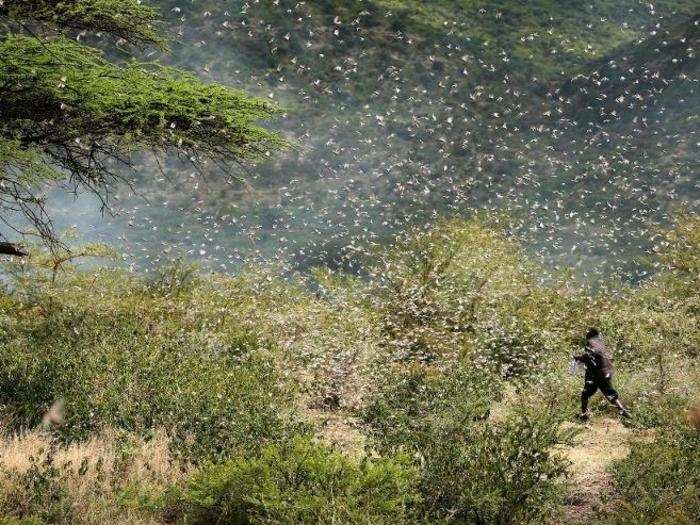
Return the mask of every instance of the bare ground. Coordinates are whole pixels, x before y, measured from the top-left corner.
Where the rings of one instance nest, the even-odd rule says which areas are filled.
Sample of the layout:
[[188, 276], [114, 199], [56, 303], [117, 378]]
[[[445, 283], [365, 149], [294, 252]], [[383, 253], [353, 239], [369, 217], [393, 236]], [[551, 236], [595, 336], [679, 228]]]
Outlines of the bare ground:
[[572, 463], [571, 470], [572, 474], [571, 488], [566, 501], [567, 505], [561, 523], [568, 524], [584, 523], [600, 508], [602, 496], [611, 489], [612, 481], [607, 469], [611, 463], [626, 456], [629, 452], [629, 441], [632, 431], [621, 424], [620, 420], [607, 417], [595, 417], [585, 425], [584, 431], [577, 437], [575, 445], [564, 450], [565, 455]]

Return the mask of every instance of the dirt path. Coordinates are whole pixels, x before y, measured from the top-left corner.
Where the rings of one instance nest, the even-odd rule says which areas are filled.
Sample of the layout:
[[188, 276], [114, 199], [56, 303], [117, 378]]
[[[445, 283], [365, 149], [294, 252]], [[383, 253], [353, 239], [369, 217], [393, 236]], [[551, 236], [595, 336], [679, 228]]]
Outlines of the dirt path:
[[561, 523], [574, 524], [582, 523], [595, 512], [601, 502], [601, 495], [611, 488], [611, 478], [606, 469], [613, 462], [626, 456], [629, 451], [629, 441], [631, 430], [623, 426], [618, 419], [603, 417], [594, 417], [586, 425], [586, 429], [576, 438], [576, 444], [565, 451], [567, 457], [572, 463], [572, 487], [567, 499], [567, 507]]

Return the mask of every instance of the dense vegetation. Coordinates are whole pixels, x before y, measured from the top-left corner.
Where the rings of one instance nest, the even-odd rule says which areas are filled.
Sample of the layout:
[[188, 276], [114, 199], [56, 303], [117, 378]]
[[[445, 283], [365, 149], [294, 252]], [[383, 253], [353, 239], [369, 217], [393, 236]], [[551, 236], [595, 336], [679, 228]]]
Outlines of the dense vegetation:
[[[0, 0], [0, 221], [19, 235], [0, 245], [0, 269], [0, 525], [134, 523], [475, 523], [696, 523], [700, 512], [700, 369], [700, 222], [697, 215], [696, 138], [698, 17], [693, 1], [594, 2], [510, 1], [283, 0], [235, 1]], [[591, 326], [599, 327], [614, 353], [615, 385], [633, 417], [622, 422], [602, 397], [595, 397], [587, 425], [576, 418], [582, 377], [566, 370]], [[85, 244], [77, 234], [58, 235], [50, 202], [57, 189], [92, 192], [103, 207], [115, 202], [130, 218], [107, 243]], [[276, 132], [265, 127], [274, 115], [284, 116]], [[149, 261], [146, 272], [131, 263], [140, 256]], [[71, 224], [84, 201], [69, 205]]]
[[[494, 222], [452, 222], [407, 236], [403, 246], [385, 251], [373, 272], [385, 278], [368, 281], [320, 270], [309, 276], [279, 277], [275, 268], [253, 268], [235, 277], [205, 274], [183, 265], [172, 266], [147, 279], [120, 270], [52, 268], [51, 260], [5, 267], [12, 280], [2, 298], [1, 404], [6, 433], [43, 425], [47, 432], [7, 437], [3, 449], [0, 508], [6, 516], [29, 522], [98, 523], [103, 521], [220, 523], [307, 522], [399, 523], [455, 521], [473, 523], [556, 522], [562, 513], [570, 464], [562, 452], [582, 428], [573, 424], [581, 378], [565, 375], [569, 355], [581, 346], [581, 335], [589, 324], [600, 325], [616, 352], [620, 389], [634, 416], [630, 423], [639, 440], [614, 471], [615, 486], [598, 519], [623, 523], [632, 505], [640, 519], [664, 523], [671, 504], [675, 522], [693, 523], [698, 495], [697, 433], [683, 419], [698, 387], [698, 220], [683, 217], [664, 238], [663, 271], [647, 283], [591, 296], [561, 281], [543, 280], [516, 240], [500, 232]], [[593, 407], [598, 418], [608, 409], [602, 401]]]

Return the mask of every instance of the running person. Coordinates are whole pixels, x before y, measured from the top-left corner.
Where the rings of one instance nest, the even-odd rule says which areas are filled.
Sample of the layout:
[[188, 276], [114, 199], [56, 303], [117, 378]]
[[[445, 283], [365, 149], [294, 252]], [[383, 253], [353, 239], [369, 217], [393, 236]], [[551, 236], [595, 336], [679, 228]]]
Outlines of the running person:
[[585, 365], [585, 383], [581, 395], [581, 408], [580, 419], [585, 421], [589, 418], [588, 407], [588, 400], [599, 389], [608, 401], [616, 407], [621, 416], [629, 418], [630, 414], [619, 400], [617, 391], [612, 386], [613, 369], [610, 351], [601, 339], [599, 332], [596, 328], [591, 328], [586, 335], [585, 353], [573, 356], [575, 360]]

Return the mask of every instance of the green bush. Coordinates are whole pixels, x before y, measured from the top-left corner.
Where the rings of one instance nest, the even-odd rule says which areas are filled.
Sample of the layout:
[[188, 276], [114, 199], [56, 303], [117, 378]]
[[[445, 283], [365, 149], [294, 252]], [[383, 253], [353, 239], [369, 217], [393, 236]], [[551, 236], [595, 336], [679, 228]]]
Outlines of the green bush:
[[410, 372], [387, 379], [363, 414], [375, 445], [383, 455], [401, 449], [412, 454], [420, 474], [419, 490], [423, 501], [421, 512], [426, 521], [454, 520], [467, 523], [507, 523], [540, 519], [550, 514], [561, 500], [561, 477], [565, 474], [567, 463], [551, 452], [553, 446], [567, 440], [567, 435], [560, 430], [561, 414], [522, 409], [497, 421], [490, 417], [491, 402], [498, 397], [498, 380], [479, 372], [458, 367], [448, 372]]
[[579, 293], [553, 283], [546, 285], [542, 282], [543, 269], [530, 261], [517, 241], [506, 235], [496, 219], [443, 221], [428, 231], [414, 233], [398, 246], [387, 251], [383, 265], [374, 268], [376, 302], [381, 319], [385, 345], [394, 356], [402, 360], [429, 362], [443, 356], [459, 356], [506, 377], [525, 379], [547, 368], [549, 363], [571, 353], [572, 333], [579, 332], [579, 338], [585, 333], [586, 321], [581, 319], [581, 306], [589, 308]]
[[462, 429], [434, 429], [432, 435], [419, 449], [423, 466], [421, 473], [421, 494], [426, 502], [426, 512], [430, 519], [453, 519], [459, 522], [501, 524], [517, 522], [537, 522], [553, 513], [561, 502], [562, 490], [560, 479], [566, 473], [567, 463], [551, 453], [552, 447], [565, 440], [558, 428], [559, 421], [545, 416], [537, 418], [520, 416], [499, 424], [484, 422]]
[[399, 523], [412, 521], [413, 508], [419, 502], [416, 492], [417, 474], [404, 456], [387, 459], [355, 461], [325, 446], [303, 439], [299, 439], [286, 446], [271, 445], [263, 449], [259, 455], [250, 457], [235, 457], [223, 463], [204, 468], [192, 476], [178, 503], [185, 521], [192, 524], [301, 523]]
[[611, 524], [621, 524], [637, 523], [665, 525], [678, 524], [695, 525], [700, 514], [700, 434], [694, 429], [678, 426], [663, 430], [653, 442], [640, 441], [634, 444], [629, 455], [614, 465], [613, 469], [614, 483], [614, 491], [607, 508], [613, 509], [600, 518], [600, 523]]
[[[15, 302], [7, 308], [29, 308], [31, 314], [0, 323], [0, 409], [16, 429], [37, 425], [46, 411], [56, 400], [63, 400], [64, 419], [56, 429], [65, 440], [80, 440], [103, 427], [111, 427], [144, 434], [155, 428], [164, 428], [171, 434], [173, 446], [189, 460], [223, 458], [240, 450], [254, 448], [298, 430], [287, 424], [293, 385], [281, 377], [274, 363], [277, 348], [249, 329], [236, 326], [235, 318], [224, 323], [211, 317], [220, 314], [216, 308], [202, 303], [201, 296], [208, 292], [195, 287], [178, 291], [176, 298], [164, 298], [136, 282], [119, 289], [120, 282], [108, 287], [108, 294], [96, 301], [94, 295], [82, 301], [63, 291], [59, 302], [32, 308], [30, 303]], [[88, 285], [86, 276], [79, 276], [72, 283], [75, 287]]]
[[670, 393], [665, 395], [659, 394], [649, 394], [641, 396], [629, 403], [631, 409], [634, 417], [630, 424], [632, 424], [640, 428], [645, 428], [649, 429], [673, 425], [682, 422], [685, 412], [685, 408], [688, 402], [687, 397]]
[[488, 418], [492, 401], [498, 397], [501, 385], [498, 379], [482, 373], [478, 373], [461, 368], [452, 369], [447, 374], [434, 368], [426, 369], [419, 366], [411, 366], [406, 369], [395, 370], [382, 376], [379, 387], [361, 414], [379, 452], [388, 453], [418, 439], [428, 441], [433, 437], [430, 433], [434, 426], [441, 425], [447, 427], [466, 425]]

